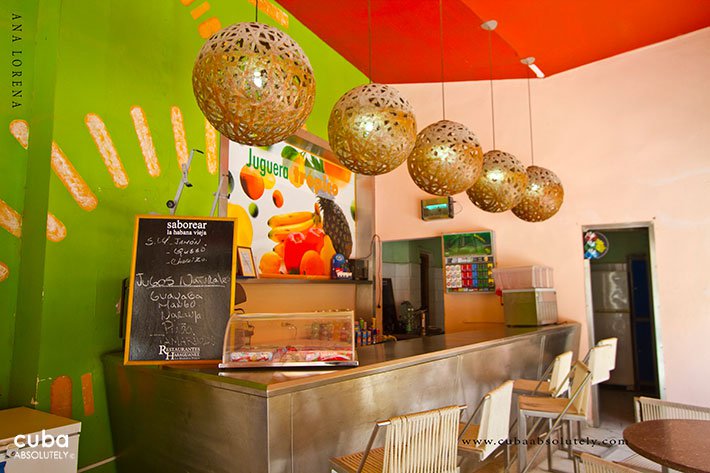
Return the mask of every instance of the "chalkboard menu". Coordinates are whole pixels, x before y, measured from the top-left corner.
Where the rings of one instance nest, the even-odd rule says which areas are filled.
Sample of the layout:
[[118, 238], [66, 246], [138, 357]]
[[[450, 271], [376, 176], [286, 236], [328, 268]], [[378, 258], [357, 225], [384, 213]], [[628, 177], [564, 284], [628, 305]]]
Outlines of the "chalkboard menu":
[[236, 220], [228, 218], [184, 217], [139, 215], [136, 219], [129, 299], [126, 348], [124, 360], [125, 364], [148, 364], [201, 362], [221, 360], [223, 338], [233, 301], [236, 260]]

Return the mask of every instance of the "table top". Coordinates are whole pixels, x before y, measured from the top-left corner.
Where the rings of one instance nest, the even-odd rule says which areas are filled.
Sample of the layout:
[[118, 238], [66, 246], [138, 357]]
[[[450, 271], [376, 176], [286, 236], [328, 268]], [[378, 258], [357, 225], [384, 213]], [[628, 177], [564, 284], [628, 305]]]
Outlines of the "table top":
[[637, 453], [655, 462], [683, 472], [694, 473], [710, 473], [710, 421], [700, 420], [688, 420], [668, 419], [647, 421], [632, 424], [623, 431], [623, 437], [631, 449]]

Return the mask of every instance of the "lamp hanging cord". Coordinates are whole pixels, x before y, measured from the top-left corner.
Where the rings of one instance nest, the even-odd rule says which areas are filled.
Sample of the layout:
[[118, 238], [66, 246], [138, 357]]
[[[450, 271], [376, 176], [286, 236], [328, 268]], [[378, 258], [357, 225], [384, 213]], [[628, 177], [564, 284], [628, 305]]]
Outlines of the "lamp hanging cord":
[[368, 25], [368, 73], [369, 83], [372, 84], [372, 19], [371, 4], [371, 0], [367, 0]]
[[255, 0], [255, 22], [258, 22], [259, 8], [259, 0]]
[[445, 97], [444, 74], [444, 52], [443, 29], [443, 0], [439, 0], [439, 18], [440, 40], [440, 53], [441, 85], [442, 107], [442, 116], [445, 121], [446, 118]]
[[492, 30], [488, 30], [488, 35], [489, 57], [489, 75], [490, 79], [489, 81], [490, 89], [491, 111], [492, 131], [492, 135], [493, 149], [496, 149], [495, 117], [494, 110], [494, 101], [493, 80], [492, 49]]
[[532, 113], [531, 100], [531, 96], [530, 79], [529, 70], [527, 73], [527, 87], [528, 97], [529, 119], [529, 128], [530, 142], [531, 162], [534, 166], [534, 157], [533, 134]]

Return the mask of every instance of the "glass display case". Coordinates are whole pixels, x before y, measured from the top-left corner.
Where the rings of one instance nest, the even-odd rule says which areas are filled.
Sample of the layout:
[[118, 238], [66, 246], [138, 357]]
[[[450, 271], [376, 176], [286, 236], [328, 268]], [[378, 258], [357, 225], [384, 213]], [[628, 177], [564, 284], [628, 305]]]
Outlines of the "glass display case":
[[327, 366], [358, 366], [354, 344], [354, 311], [335, 311], [329, 312], [291, 313], [281, 314], [267, 313], [231, 315], [224, 337], [223, 359], [219, 366], [223, 369], [230, 368]]

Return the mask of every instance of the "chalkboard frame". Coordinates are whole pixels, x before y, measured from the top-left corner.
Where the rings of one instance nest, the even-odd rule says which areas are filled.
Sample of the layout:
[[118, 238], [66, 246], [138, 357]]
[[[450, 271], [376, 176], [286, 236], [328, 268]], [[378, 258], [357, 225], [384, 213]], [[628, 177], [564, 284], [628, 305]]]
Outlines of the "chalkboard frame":
[[151, 365], [198, 364], [221, 363], [221, 359], [175, 360], [134, 360], [130, 358], [131, 328], [133, 317], [133, 308], [136, 268], [136, 261], [140, 224], [141, 220], [153, 220], [157, 219], [168, 220], [211, 221], [233, 222], [232, 243], [232, 258], [230, 271], [231, 283], [229, 305], [227, 310], [231, 313], [234, 304], [238, 257], [237, 246], [237, 235], [238, 219], [234, 217], [212, 217], [190, 216], [155, 215], [138, 214], [135, 218], [134, 235], [132, 253], [127, 312], [127, 323], [125, 333], [124, 365]]

